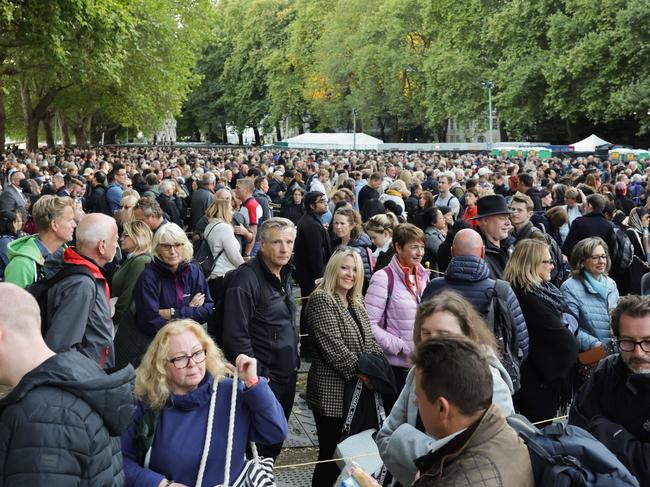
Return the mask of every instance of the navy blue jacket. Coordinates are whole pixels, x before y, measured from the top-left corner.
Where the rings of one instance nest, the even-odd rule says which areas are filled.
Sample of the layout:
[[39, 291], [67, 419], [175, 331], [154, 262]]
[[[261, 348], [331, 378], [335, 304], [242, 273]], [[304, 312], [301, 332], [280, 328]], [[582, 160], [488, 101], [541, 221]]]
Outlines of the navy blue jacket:
[[[445, 289], [453, 290], [465, 297], [481, 314], [486, 315], [496, 281], [490, 277], [490, 270], [484, 260], [473, 256], [456, 256], [450, 262], [444, 277], [433, 279], [428, 285], [423, 294], [422, 299], [427, 300]], [[508, 304], [517, 327], [517, 337], [524, 361], [528, 354], [529, 343], [527, 326], [521, 309], [515, 293], [509, 289]]]
[[[133, 294], [137, 313], [137, 324], [143, 332], [152, 336], [168, 322], [158, 314], [161, 309], [175, 308], [177, 318], [189, 318], [201, 323], [206, 323], [213, 310], [214, 305], [203, 273], [199, 267], [192, 263], [181, 263], [175, 272], [159, 260], [155, 260], [147, 264], [136, 283]], [[205, 296], [204, 304], [199, 307], [190, 307], [189, 304], [193, 296], [202, 292]]]
[[[143, 403], [139, 403], [133, 421], [121, 439], [124, 458], [124, 472], [126, 479], [126, 486], [157, 487], [164, 478], [188, 485], [195, 485], [205, 441], [213, 378], [207, 374], [202, 383], [192, 392], [186, 395], [171, 395], [159, 417], [154, 436], [149, 467], [145, 469], [139, 464], [136, 432], [144, 411]], [[236, 407], [230, 480], [234, 480], [241, 471], [244, 465], [246, 448], [249, 441], [270, 444], [281, 443], [287, 436], [287, 423], [282, 409], [269, 387], [266, 379], [261, 379], [253, 388], [245, 390], [240, 382]], [[223, 379], [218, 383], [211, 440], [203, 482], [204, 487], [221, 484], [224, 479], [226, 446], [231, 399], [232, 379]]]
[[589, 237], [600, 237], [607, 243], [613, 230], [612, 224], [599, 212], [592, 212], [580, 217], [576, 218], [571, 225], [569, 232], [562, 247], [562, 253], [569, 257], [575, 245], [580, 241]]

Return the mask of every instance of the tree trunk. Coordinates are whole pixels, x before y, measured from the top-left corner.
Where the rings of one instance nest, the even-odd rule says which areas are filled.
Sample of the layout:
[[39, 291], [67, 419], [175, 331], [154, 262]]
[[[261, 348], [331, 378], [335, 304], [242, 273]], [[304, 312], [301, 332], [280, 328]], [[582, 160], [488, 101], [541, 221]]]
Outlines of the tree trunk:
[[53, 116], [51, 112], [47, 112], [42, 120], [45, 133], [47, 147], [52, 150], [55, 146], [54, 133], [53, 134], [52, 122]]
[[70, 134], [69, 126], [66, 118], [63, 115], [61, 122], [61, 127], [62, 133], [63, 143], [65, 147], [69, 147], [71, 145]]
[[278, 124], [277, 122], [275, 126], [276, 133], [276, 137], [278, 141], [281, 141], [282, 139], [282, 135], [279, 122]]
[[83, 125], [82, 124], [78, 124], [74, 126], [73, 130], [75, 137], [75, 143], [77, 146], [84, 145], [86, 143]]
[[378, 119], [377, 119], [380, 130], [380, 137], [385, 143], [385, 125], [382, 120], [380, 116]]
[[6, 141], [6, 118], [5, 105], [4, 94], [2, 90], [0, 90], [0, 153], [4, 152]]
[[255, 144], [256, 146], [260, 146], [261, 144], [261, 138], [259, 130], [256, 124], [253, 127], [255, 140]]
[[238, 142], [240, 146], [243, 146], [244, 144], [243, 136], [243, 132], [241, 131], [239, 131], [238, 134]]
[[567, 140], [572, 141], [570, 140], [574, 140], [574, 134], [573, 125], [569, 119], [565, 120], [565, 125], [567, 133]]
[[227, 128], [226, 124], [223, 124], [222, 127], [222, 134], [223, 144], [228, 144], [228, 139]]
[[49, 107], [54, 100], [56, 96], [62, 88], [53, 88], [41, 95], [34, 107], [31, 96], [32, 96], [28, 83], [25, 79], [20, 79], [19, 85], [21, 100], [21, 105], [26, 136], [27, 137], [26, 146], [28, 151], [36, 151], [38, 148], [38, 128], [40, 121], [45, 117]]

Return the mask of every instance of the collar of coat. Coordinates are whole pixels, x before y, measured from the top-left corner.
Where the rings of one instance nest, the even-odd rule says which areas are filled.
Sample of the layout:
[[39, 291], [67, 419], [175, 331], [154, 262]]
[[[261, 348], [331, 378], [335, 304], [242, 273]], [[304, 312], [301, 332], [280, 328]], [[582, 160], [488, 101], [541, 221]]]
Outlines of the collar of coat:
[[416, 465], [423, 476], [439, 477], [447, 466], [461, 456], [467, 450], [471, 448], [482, 444], [490, 440], [504, 429], [507, 425], [504, 418], [496, 406], [493, 403], [485, 412], [481, 418], [438, 450], [429, 453], [415, 460]]

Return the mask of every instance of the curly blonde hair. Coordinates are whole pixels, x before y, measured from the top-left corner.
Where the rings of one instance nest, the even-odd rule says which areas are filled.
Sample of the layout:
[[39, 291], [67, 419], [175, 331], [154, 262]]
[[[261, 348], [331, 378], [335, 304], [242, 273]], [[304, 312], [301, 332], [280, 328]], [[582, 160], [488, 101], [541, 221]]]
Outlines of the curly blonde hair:
[[178, 335], [187, 331], [192, 332], [206, 351], [206, 372], [210, 373], [216, 382], [226, 376], [226, 361], [222, 352], [216, 345], [212, 339], [197, 322], [189, 319], [173, 320], [159, 330], [144, 355], [141, 364], [136, 370], [135, 391], [136, 398], [152, 409], [159, 409], [163, 407], [171, 394], [167, 371], [170, 336]]

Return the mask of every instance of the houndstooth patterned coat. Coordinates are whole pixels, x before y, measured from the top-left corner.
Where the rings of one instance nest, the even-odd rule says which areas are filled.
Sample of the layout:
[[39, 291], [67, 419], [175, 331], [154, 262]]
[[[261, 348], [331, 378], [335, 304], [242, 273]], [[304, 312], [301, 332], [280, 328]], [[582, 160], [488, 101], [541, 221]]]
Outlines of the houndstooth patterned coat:
[[363, 353], [382, 355], [382, 350], [374, 339], [365, 308], [360, 304], [351, 304], [352, 308], [362, 324], [361, 330], [348, 310], [342, 303], [338, 295], [333, 295], [318, 289], [310, 296], [307, 306], [307, 318], [315, 348], [313, 360], [308, 376], [307, 389], [307, 401], [313, 410], [322, 415], [339, 418], [343, 417], [344, 388], [345, 382], [354, 378], [357, 373], [358, 357]]

